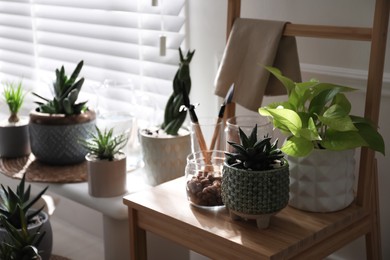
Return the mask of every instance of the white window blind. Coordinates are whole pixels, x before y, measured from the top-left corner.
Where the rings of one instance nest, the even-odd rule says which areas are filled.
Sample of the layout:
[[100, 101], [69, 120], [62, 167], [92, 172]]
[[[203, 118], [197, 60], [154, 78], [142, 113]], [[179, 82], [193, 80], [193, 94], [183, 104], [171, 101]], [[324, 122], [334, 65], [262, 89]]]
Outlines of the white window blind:
[[[0, 2], [0, 76], [2, 81], [7, 80], [23, 79], [24, 85], [36, 92], [43, 91], [43, 81], [53, 78], [55, 69], [63, 65], [69, 74], [80, 60], [84, 60], [84, 67], [81, 74], [86, 80], [84, 91], [88, 92], [93, 87], [107, 79], [130, 79], [135, 87], [144, 91], [159, 108], [163, 108], [168, 97], [172, 91], [172, 80], [177, 69], [179, 57], [178, 49], [184, 40], [184, 8], [185, 0], [160, 0], [158, 6], [152, 6], [152, 0], [10, 0]], [[166, 56], [160, 56], [160, 35], [167, 35], [167, 45]], [[126, 99], [126, 95], [119, 98]]]

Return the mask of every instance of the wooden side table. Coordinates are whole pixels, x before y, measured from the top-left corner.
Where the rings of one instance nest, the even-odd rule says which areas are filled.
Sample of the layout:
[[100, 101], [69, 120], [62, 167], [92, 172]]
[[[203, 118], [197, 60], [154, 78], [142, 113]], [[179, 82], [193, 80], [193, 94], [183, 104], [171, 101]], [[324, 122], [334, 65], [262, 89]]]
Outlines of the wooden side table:
[[[237, 221], [231, 220], [225, 207], [216, 211], [200, 209], [192, 206], [188, 203], [185, 191], [185, 181], [183, 177], [124, 197], [124, 202], [128, 207], [130, 238], [130, 253], [133, 260], [140, 260], [147, 259], [146, 250], [146, 230], [154, 233], [213, 259], [320, 259], [345, 245], [349, 239], [369, 227], [366, 223], [367, 212], [353, 204], [344, 210], [333, 213], [309, 213], [288, 207], [271, 218], [270, 228], [264, 230], [257, 229], [255, 222]], [[326, 247], [316, 243], [326, 241]], [[353, 220], [358, 220], [353, 226], [349, 224]], [[337, 233], [337, 239], [333, 239]]]

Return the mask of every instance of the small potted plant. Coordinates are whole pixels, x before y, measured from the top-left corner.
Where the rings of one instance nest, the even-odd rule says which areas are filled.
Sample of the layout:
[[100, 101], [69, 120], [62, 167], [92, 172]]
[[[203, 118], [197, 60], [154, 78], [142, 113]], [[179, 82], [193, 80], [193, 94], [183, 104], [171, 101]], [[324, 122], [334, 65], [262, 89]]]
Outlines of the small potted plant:
[[103, 131], [96, 127], [96, 133], [93, 133], [91, 138], [86, 140], [81, 140], [82, 144], [89, 152], [86, 156], [88, 173], [88, 179], [89, 195], [96, 197], [110, 197], [123, 195], [127, 191], [126, 186], [126, 154], [121, 151], [128, 141], [127, 135], [123, 134], [115, 136], [113, 134], [113, 128]]
[[354, 155], [355, 148], [362, 147], [368, 147], [383, 154], [385, 153], [384, 142], [376, 127], [363, 117], [350, 115], [351, 104], [344, 93], [354, 90], [353, 88], [327, 83], [322, 83], [316, 80], [297, 83], [286, 77], [276, 68], [266, 67], [286, 88], [288, 95], [287, 101], [273, 103], [259, 109], [259, 114], [271, 117], [274, 126], [288, 136], [281, 149], [289, 158], [291, 183], [290, 192], [290, 205], [300, 209], [318, 212], [326, 212], [339, 210], [348, 206], [354, 199], [354, 168], [355, 164]]
[[54, 96], [53, 99], [48, 99], [37, 94], [32, 93], [41, 100], [36, 102], [39, 106], [37, 109], [30, 112], [30, 132], [31, 150], [35, 157], [40, 161], [50, 164], [63, 165], [79, 163], [84, 161], [87, 151], [77, 140], [86, 139], [90, 132], [94, 130], [96, 114], [86, 106], [87, 101], [77, 103], [78, 97], [84, 82], [84, 78], [78, 79], [78, 76], [83, 66], [83, 61], [80, 61], [74, 71], [70, 76], [66, 75], [64, 67], [60, 69], [56, 69], [56, 80], [52, 83]]
[[282, 152], [277, 146], [277, 140], [271, 143], [271, 138], [257, 139], [257, 126], [255, 126], [248, 137], [240, 127], [239, 130], [240, 143], [228, 142], [234, 149], [234, 152], [225, 152], [226, 157], [222, 172], [222, 178], [221, 193], [223, 201], [230, 214], [232, 219], [256, 219], [258, 229], [268, 228], [270, 221], [270, 217], [288, 205], [289, 197], [289, 165]]
[[24, 117], [19, 117], [19, 112], [23, 104], [26, 93], [23, 90], [22, 86], [22, 82], [17, 83], [11, 82], [7, 82], [4, 87], [3, 96], [5, 101], [8, 106], [10, 114], [9, 119], [0, 123], [0, 157], [13, 158], [25, 156], [29, 155], [31, 152], [28, 125], [28, 118]]
[[153, 186], [161, 183], [184, 175], [184, 171], [186, 164], [186, 157], [191, 151], [191, 142], [189, 130], [182, 127], [186, 119], [187, 112], [181, 108], [184, 104], [184, 99], [183, 95], [189, 95], [191, 87], [190, 68], [189, 66], [195, 52], [188, 51], [184, 58], [181, 49], [179, 49], [180, 59], [179, 67], [173, 80], [173, 92], [166, 104], [164, 115], [164, 122], [159, 126], [152, 128], [140, 129], [140, 139], [145, 167], [147, 173], [148, 183]]
[[[52, 248], [52, 231], [48, 214], [43, 211], [43, 207], [38, 209], [33, 208], [34, 204], [38, 201], [48, 188], [47, 186], [35, 196], [30, 199], [31, 188], [31, 184], [25, 190], [25, 176], [24, 174], [15, 191], [8, 187], [6, 188], [1, 184], [0, 199], [0, 217], [2, 220], [0, 223], [0, 241], [4, 241], [12, 247], [12, 241], [21, 239], [25, 242], [37, 247], [39, 253], [43, 260], [47, 260], [50, 259]], [[20, 237], [11, 234], [15, 233], [15, 229], [19, 232]], [[43, 237], [39, 238], [41, 235], [36, 233], [41, 233]], [[17, 248], [13, 248], [15, 251]]]

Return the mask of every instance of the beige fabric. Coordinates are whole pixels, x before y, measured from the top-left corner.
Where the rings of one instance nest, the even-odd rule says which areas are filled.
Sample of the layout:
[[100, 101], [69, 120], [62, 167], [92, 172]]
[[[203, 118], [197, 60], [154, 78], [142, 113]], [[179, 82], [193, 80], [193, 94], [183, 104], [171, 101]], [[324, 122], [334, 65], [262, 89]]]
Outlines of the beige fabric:
[[301, 82], [301, 76], [299, 62], [295, 37], [282, 36], [285, 23], [287, 22], [237, 18], [233, 26], [215, 81], [215, 94], [224, 98], [232, 83], [235, 83], [235, 89], [233, 101], [250, 110], [257, 111], [261, 104], [264, 95], [281, 95], [286, 93], [284, 88], [276, 78], [270, 77], [268, 71], [264, 69], [264, 66], [273, 66], [279, 68], [283, 74], [297, 82]]

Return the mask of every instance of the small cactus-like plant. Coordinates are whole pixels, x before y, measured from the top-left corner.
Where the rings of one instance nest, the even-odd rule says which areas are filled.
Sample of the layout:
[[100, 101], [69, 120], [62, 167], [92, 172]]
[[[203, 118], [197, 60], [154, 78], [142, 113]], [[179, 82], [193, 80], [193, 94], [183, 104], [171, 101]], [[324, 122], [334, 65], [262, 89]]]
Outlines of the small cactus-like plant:
[[283, 164], [284, 155], [281, 150], [277, 147], [278, 140], [275, 140], [272, 144], [270, 136], [260, 140], [257, 140], [257, 124], [252, 130], [249, 136], [249, 138], [240, 127], [239, 130], [240, 144], [228, 141], [228, 142], [234, 149], [234, 153], [226, 152], [226, 163], [231, 166], [236, 168], [252, 170], [256, 171], [261, 170], [268, 170], [276, 168]]
[[6, 188], [1, 184], [2, 191], [0, 194], [0, 216], [6, 219], [9, 224], [13, 225], [16, 229], [20, 229], [22, 226], [21, 219], [20, 215], [23, 214], [25, 217], [28, 223], [36, 216], [42, 211], [43, 207], [36, 210], [32, 210], [32, 206], [38, 201], [48, 188], [48, 186], [46, 187], [34, 197], [30, 199], [31, 185], [25, 190], [25, 176], [24, 174], [21, 180], [17, 187], [16, 192], [9, 187]]
[[4, 216], [0, 216], [0, 223], [3, 228], [7, 231], [7, 236], [5, 241], [1, 241], [0, 248], [0, 259], [21, 260], [40, 260], [41, 258], [37, 248], [42, 240], [46, 232], [41, 232], [40, 229], [36, 232], [30, 232], [28, 229], [28, 222], [26, 216], [22, 212], [24, 211], [20, 210], [19, 219], [21, 226], [19, 229], [15, 228]]
[[38, 101], [34, 103], [39, 105], [38, 111], [43, 113], [72, 115], [79, 114], [86, 110], [86, 101], [84, 102], [76, 103], [82, 86], [84, 82], [84, 78], [77, 80], [79, 74], [83, 66], [83, 61], [80, 61], [69, 78], [65, 73], [64, 65], [60, 69], [56, 69], [56, 79], [53, 83], [53, 90], [54, 96], [53, 100], [47, 99], [35, 93], [31, 93], [44, 101], [43, 103]]
[[104, 132], [96, 126], [96, 133], [92, 133], [90, 139], [85, 140], [81, 140], [81, 144], [93, 155], [102, 160], [107, 160], [111, 161], [114, 160], [115, 155], [119, 153], [122, 148], [127, 144], [128, 138], [126, 134], [122, 134], [115, 137], [113, 133], [113, 128], [109, 129], [110, 130], [104, 129]]
[[189, 65], [194, 55], [195, 51], [188, 51], [185, 58], [180, 48], [179, 47], [180, 60], [179, 67], [175, 75], [173, 82], [173, 92], [169, 98], [166, 105], [164, 115], [164, 121], [161, 127], [167, 134], [176, 135], [178, 134], [178, 131], [183, 124], [186, 118], [187, 112], [180, 109], [184, 105], [184, 101], [183, 95], [189, 95], [191, 89], [191, 85], [190, 70]]
[[19, 118], [18, 113], [22, 106], [24, 101], [25, 95], [23, 91], [22, 84], [22, 82], [17, 83], [11, 82], [7, 82], [6, 84], [5, 82], [5, 87], [3, 93], [4, 98], [8, 106], [10, 113], [10, 115], [7, 121], [11, 123], [15, 123], [19, 122]]

